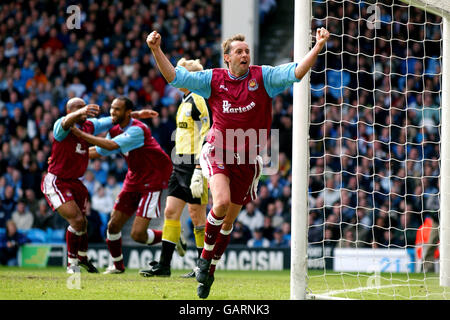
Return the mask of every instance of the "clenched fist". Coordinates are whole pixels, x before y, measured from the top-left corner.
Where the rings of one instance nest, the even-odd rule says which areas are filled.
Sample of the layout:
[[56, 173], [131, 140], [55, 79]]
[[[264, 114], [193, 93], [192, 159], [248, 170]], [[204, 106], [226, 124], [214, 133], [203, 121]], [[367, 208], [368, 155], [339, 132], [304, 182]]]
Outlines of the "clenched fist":
[[157, 48], [160, 47], [161, 41], [161, 35], [156, 31], [152, 31], [147, 37], [146, 41], [149, 48], [152, 49], [152, 50]]
[[322, 46], [325, 44], [329, 37], [330, 36], [329, 31], [322, 27], [323, 28], [318, 28], [316, 31], [316, 38], [317, 44], [321, 45]]

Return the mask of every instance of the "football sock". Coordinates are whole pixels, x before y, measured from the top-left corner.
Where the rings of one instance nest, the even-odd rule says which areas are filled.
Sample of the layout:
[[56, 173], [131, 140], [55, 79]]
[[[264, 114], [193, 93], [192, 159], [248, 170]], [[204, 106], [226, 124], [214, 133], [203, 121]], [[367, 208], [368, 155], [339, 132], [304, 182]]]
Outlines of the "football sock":
[[159, 263], [164, 266], [170, 266], [172, 258], [176, 245], [175, 243], [169, 242], [165, 240], [162, 240], [162, 247], [161, 252], [160, 259]]
[[216, 241], [219, 232], [223, 223], [224, 217], [217, 217], [212, 210], [208, 214], [205, 228], [204, 247], [202, 253], [202, 258], [210, 261], [213, 257], [213, 251]]
[[195, 241], [197, 249], [200, 253], [199, 253], [198, 257], [200, 257], [204, 244], [205, 226], [195, 226], [194, 229], [194, 233]]
[[78, 253], [78, 257], [79, 261], [87, 261], [88, 238], [88, 236], [87, 232], [84, 232], [80, 237], [79, 242]]
[[216, 244], [214, 248], [213, 254], [213, 258], [212, 260], [209, 274], [212, 275], [215, 271], [216, 265], [225, 251], [229, 243], [231, 236], [232, 229], [230, 230], [225, 230], [221, 229], [216, 241]]
[[163, 232], [162, 230], [148, 229], [147, 230], [148, 238], [146, 243], [147, 245], [151, 245], [156, 244], [162, 241], [162, 236]]
[[166, 266], [170, 266], [174, 250], [178, 241], [180, 237], [181, 227], [181, 223], [179, 220], [175, 220], [165, 219], [162, 234], [162, 247], [159, 264]]
[[181, 229], [181, 222], [178, 220], [173, 220], [165, 219], [162, 234], [162, 240], [171, 242], [175, 244], [177, 243], [180, 237]]
[[75, 230], [72, 226], [69, 225], [66, 232], [66, 241], [68, 256], [68, 266], [73, 265], [78, 265], [78, 250], [80, 242], [80, 238], [83, 233], [84, 232], [79, 232]]
[[121, 232], [114, 234], [110, 234], [108, 230], [107, 233], [107, 238], [106, 240], [108, 248], [112, 257], [113, 262], [116, 268], [116, 269], [123, 270], [125, 269], [123, 260], [122, 249], [122, 243]]

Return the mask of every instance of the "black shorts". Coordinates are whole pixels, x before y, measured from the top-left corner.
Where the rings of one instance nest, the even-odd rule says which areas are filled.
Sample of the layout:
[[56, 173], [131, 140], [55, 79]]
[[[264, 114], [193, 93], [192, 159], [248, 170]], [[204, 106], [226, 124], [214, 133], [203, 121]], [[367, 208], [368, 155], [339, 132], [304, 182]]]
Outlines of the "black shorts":
[[181, 164], [174, 164], [172, 173], [169, 180], [168, 189], [168, 196], [172, 196], [182, 200], [190, 204], [208, 204], [208, 190], [207, 181], [204, 177], [204, 191], [201, 198], [194, 198], [191, 193], [190, 186], [193, 173], [195, 168], [195, 164], [191, 165]]

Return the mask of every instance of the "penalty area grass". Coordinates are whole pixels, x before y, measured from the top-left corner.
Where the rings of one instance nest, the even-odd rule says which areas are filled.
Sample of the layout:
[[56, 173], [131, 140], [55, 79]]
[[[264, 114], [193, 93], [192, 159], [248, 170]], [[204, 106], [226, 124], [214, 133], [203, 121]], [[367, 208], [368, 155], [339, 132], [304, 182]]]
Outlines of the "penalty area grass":
[[[193, 278], [181, 278], [188, 270], [172, 270], [172, 277], [155, 277], [145, 278], [139, 275], [137, 269], [127, 269], [124, 274], [88, 274], [83, 268], [78, 282], [61, 267], [34, 268], [4, 267], [0, 266], [0, 300], [203, 300], [197, 297], [197, 281]], [[450, 299], [450, 290], [439, 286], [439, 274], [409, 273], [411, 274], [381, 273], [377, 280], [372, 274], [338, 273], [308, 270], [308, 289], [314, 294], [361, 300], [443, 300]], [[276, 271], [229, 271], [217, 270], [208, 300], [290, 300], [290, 270]]]
[[[82, 268], [79, 280], [66, 273], [65, 268], [61, 267], [33, 268], [7, 267], [0, 267], [0, 300], [154, 300], [201, 300], [197, 295], [197, 283], [194, 277], [187, 279], [179, 277], [190, 270], [172, 270], [172, 277], [154, 277], [144, 278], [138, 274], [138, 270], [128, 268], [124, 274], [89, 274]], [[217, 270], [208, 300], [288, 300], [290, 293], [289, 285], [290, 281], [290, 275], [289, 270], [279, 271], [227, 271]]]

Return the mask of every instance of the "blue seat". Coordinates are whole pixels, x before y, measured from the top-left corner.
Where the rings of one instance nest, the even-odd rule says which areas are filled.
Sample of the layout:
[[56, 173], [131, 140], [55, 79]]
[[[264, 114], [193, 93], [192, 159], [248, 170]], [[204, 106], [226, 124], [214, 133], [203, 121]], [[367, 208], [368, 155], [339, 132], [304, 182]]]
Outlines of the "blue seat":
[[325, 87], [323, 83], [319, 83], [321, 84], [311, 84], [311, 88], [310, 86], [311, 91], [311, 95], [318, 98], [322, 97], [324, 94], [324, 89]]
[[47, 236], [47, 242], [58, 243], [63, 243], [65, 242], [65, 238], [66, 230], [64, 229], [49, 229], [46, 231], [51, 230], [51, 234]]
[[327, 80], [329, 87], [328, 89], [330, 93], [333, 97], [337, 99], [343, 96], [343, 90], [350, 82], [350, 76], [349, 72], [341, 70], [328, 70], [326, 74], [327, 76]]
[[30, 242], [35, 243], [43, 243], [47, 242], [47, 232], [43, 230], [35, 228], [34, 229], [24, 230], [20, 230], [27, 238]]

